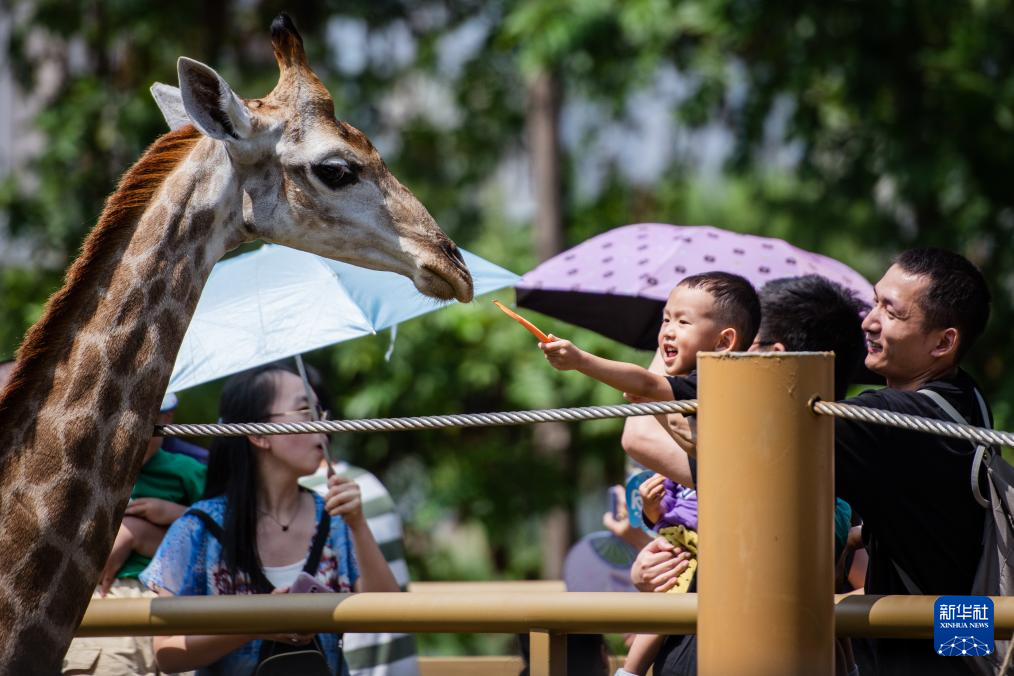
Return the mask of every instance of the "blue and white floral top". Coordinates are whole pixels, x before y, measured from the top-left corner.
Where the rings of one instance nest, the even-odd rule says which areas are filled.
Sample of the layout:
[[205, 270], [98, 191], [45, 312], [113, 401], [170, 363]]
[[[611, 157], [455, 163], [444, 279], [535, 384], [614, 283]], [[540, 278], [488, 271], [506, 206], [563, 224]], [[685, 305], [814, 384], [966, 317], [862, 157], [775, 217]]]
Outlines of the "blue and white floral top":
[[[252, 594], [247, 576], [241, 573], [234, 582], [223, 564], [221, 544], [197, 516], [184, 515], [172, 524], [150, 564], [139, 576], [140, 581], [154, 591], [164, 590], [178, 596], [199, 595]], [[329, 536], [322, 553], [316, 578], [336, 592], [350, 592], [359, 575], [347, 527], [341, 518], [332, 518]], [[254, 673], [262, 641], [251, 641], [225, 656], [215, 663], [197, 671], [198, 676], [215, 674], [247, 676]], [[318, 634], [318, 641], [333, 672], [337, 674], [348, 673], [342, 659], [338, 634]], [[205, 512], [221, 526], [224, 522], [226, 499], [222, 496], [194, 503], [191, 507]], [[324, 513], [324, 500], [314, 493], [317, 523]]]

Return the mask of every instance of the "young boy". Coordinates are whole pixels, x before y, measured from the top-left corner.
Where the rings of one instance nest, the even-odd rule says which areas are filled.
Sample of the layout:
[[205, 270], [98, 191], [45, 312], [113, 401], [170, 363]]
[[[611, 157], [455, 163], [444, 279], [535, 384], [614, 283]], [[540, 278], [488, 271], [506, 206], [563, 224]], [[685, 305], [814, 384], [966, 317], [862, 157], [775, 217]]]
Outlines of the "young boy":
[[569, 341], [550, 335], [551, 342], [539, 344], [550, 364], [559, 370], [576, 370], [620, 390], [634, 400], [662, 401], [696, 397], [696, 358], [700, 351], [746, 351], [751, 344], [760, 322], [760, 305], [757, 294], [749, 281], [738, 275], [722, 272], [708, 272], [684, 278], [670, 293], [664, 309], [658, 340], [659, 351], [663, 359], [666, 376], [656, 374], [638, 365], [601, 358], [580, 349]]
[[[550, 335], [551, 342], [539, 344], [550, 364], [560, 370], [576, 370], [622, 391], [632, 400], [670, 400], [696, 397], [696, 359], [699, 352], [745, 351], [752, 343], [760, 322], [760, 302], [751, 283], [739, 275], [721, 272], [709, 272], [685, 278], [670, 293], [664, 309], [658, 344], [667, 376], [656, 374], [640, 366], [601, 358], [579, 349], [570, 342]], [[620, 674], [644, 675], [666, 637], [643, 634], [635, 638]], [[686, 592], [695, 568], [697, 545], [696, 522], [693, 529], [675, 522], [660, 531], [675, 544], [692, 554], [689, 570], [670, 591]], [[670, 492], [667, 513], [680, 499], [682, 486], [668, 481], [665, 488]], [[657, 500], [648, 500], [657, 520], [662, 500], [660, 491]], [[665, 423], [664, 428], [681, 443], [685, 442]]]

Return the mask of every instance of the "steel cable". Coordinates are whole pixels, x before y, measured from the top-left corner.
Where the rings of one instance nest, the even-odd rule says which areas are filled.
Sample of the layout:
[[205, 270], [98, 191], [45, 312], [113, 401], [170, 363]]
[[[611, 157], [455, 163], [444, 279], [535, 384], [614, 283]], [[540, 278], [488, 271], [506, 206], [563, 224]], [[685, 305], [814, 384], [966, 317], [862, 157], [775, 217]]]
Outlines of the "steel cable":
[[460, 427], [500, 426], [548, 422], [568, 422], [609, 418], [674, 413], [692, 414], [697, 412], [697, 400], [675, 401], [506, 412], [369, 419], [269, 423], [265, 422], [245, 423], [172, 424], [155, 427], [155, 436], [201, 436], [205, 437], [347, 432], [381, 432]]
[[928, 418], [867, 407], [848, 404], [815, 400], [812, 405], [814, 412], [823, 415], [828, 415], [858, 421], [929, 433], [971, 441], [986, 445], [1014, 446], [1014, 433], [976, 427], [970, 425]]
[[[154, 434], [162, 436], [201, 436], [205, 437], [350, 432], [382, 432], [461, 427], [501, 426], [549, 422], [566, 422], [669, 413], [696, 414], [697, 400], [676, 401], [504, 412], [367, 419], [290, 422], [179, 424], [156, 426]], [[842, 403], [815, 400], [811, 408], [817, 414], [929, 433], [990, 445], [1014, 446], [1014, 433]]]

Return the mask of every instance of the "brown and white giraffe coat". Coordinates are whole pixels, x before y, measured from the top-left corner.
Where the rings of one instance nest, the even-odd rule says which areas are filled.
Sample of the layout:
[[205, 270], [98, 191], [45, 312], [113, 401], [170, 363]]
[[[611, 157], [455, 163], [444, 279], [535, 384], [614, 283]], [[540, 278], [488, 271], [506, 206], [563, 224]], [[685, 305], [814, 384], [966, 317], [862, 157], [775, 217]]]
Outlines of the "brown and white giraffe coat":
[[457, 250], [417, 199], [392, 176], [363, 133], [335, 119], [331, 98], [307, 64], [301, 38], [284, 14], [272, 24], [272, 41], [281, 73], [277, 87], [263, 99], [241, 100], [213, 70], [195, 61], [179, 59], [181, 103], [193, 125], [183, 126], [158, 139], [123, 177], [66, 277], [65, 286], [51, 298], [40, 321], [25, 335], [10, 382], [0, 396], [0, 674], [54, 673], [85, 610], [121, 520], [180, 343], [212, 266], [224, 253], [245, 241], [261, 238], [371, 268], [391, 270], [410, 277], [421, 292], [443, 299], [472, 300], [472, 280]]

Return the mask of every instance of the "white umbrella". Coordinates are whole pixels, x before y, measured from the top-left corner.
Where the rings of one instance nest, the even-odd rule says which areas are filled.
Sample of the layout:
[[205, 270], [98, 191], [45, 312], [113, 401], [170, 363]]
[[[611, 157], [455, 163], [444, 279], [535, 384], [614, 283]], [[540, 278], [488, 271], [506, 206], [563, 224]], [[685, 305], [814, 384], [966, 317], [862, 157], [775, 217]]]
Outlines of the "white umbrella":
[[[167, 391], [176, 392], [265, 363], [376, 332], [425, 313], [444, 307], [455, 301], [440, 301], [420, 295], [410, 280], [398, 274], [365, 269], [282, 246], [264, 245], [258, 250], [220, 262], [213, 268], [179, 351]], [[467, 251], [461, 250], [472, 277], [476, 296], [517, 284], [520, 277]]]

